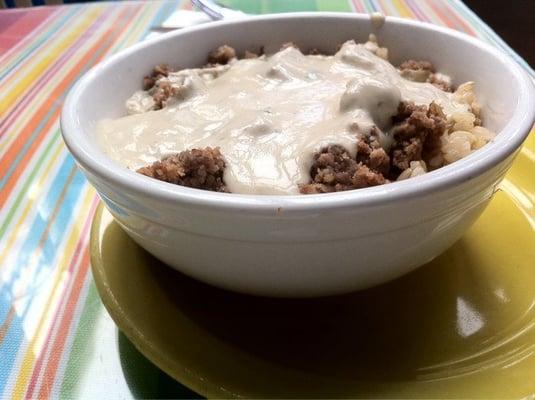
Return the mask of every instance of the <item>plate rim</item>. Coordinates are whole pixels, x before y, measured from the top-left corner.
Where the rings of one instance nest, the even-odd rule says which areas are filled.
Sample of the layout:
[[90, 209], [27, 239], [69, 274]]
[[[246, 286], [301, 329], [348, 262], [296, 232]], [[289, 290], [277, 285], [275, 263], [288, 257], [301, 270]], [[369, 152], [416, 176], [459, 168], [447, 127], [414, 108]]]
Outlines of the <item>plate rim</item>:
[[[188, 367], [189, 363], [176, 358], [172, 359], [149, 342], [142, 332], [137, 330], [134, 321], [129, 317], [115, 296], [112, 286], [108, 285], [105, 269], [106, 262], [102, 257], [102, 227], [108, 224], [107, 218], [104, 218], [104, 213], [109, 213], [102, 201], [98, 205], [91, 224], [90, 245], [91, 268], [98, 293], [107, 311], [120, 331], [127, 337], [137, 350], [153, 364], [181, 384], [200, 395], [210, 398], [226, 398], [255, 397], [254, 393], [245, 394], [247, 389], [240, 393], [226, 387], [226, 382], [219, 380], [209, 380], [202, 379], [203, 375], [194, 373], [197, 369]], [[532, 132], [525, 146], [528, 150], [534, 149], [535, 139], [535, 131]], [[525, 186], [514, 178], [510, 183], [515, 186]], [[527, 396], [535, 394], [535, 389], [531, 389], [533, 392]], [[111, 213], [108, 217], [113, 220]], [[516, 165], [520, 167], [518, 159]], [[531, 164], [532, 159], [528, 157]], [[520, 208], [519, 204], [514, 205]]]
[[[91, 225], [90, 238], [90, 248], [91, 270], [93, 275], [93, 279], [101, 300], [107, 312], [117, 326], [117, 329], [121, 331], [140, 353], [158, 368], [189, 389], [206, 398], [221, 398], [228, 397], [230, 393], [234, 398], [243, 397], [239, 395], [226, 390], [221, 390], [221, 387], [210, 382], [201, 380], [198, 376], [192, 373], [183, 363], [178, 360], [170, 361], [145, 339], [143, 335], [135, 329], [134, 325], [130, 319], [122, 312], [122, 308], [113, 293], [110, 286], [106, 285], [107, 280], [105, 279], [104, 266], [100, 256], [99, 258], [101, 241], [99, 239], [99, 231], [102, 225], [103, 215], [106, 209], [102, 201], [100, 201], [95, 211]], [[182, 374], [176, 374], [176, 367], [180, 368]]]

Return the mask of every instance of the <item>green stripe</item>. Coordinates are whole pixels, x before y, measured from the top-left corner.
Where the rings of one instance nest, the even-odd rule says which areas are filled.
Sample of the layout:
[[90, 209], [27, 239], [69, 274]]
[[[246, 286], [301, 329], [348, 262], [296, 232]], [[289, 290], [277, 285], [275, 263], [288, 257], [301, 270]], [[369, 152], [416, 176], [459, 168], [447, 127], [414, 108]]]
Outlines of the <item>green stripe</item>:
[[[90, 283], [73, 344], [70, 350], [69, 359], [67, 365], [68, 375], [62, 384], [60, 398], [75, 398], [77, 390], [77, 382], [76, 377], [82, 376], [85, 365], [83, 361], [91, 358], [84, 354], [91, 350], [89, 345], [91, 341], [95, 340], [94, 336], [95, 332], [88, 328], [98, 315], [102, 311], [102, 303], [98, 299], [98, 295], [94, 283]], [[350, 11], [351, 8], [347, 0], [298, 0], [294, 1], [288, 0], [271, 1], [253, 0], [226, 0], [221, 2], [228, 6], [250, 13], [256, 14], [266, 12], [307, 11], [317, 10], [320, 11]], [[364, 1], [364, 7], [368, 12], [372, 12], [374, 8], [369, 1]], [[124, 39], [114, 48], [121, 47], [126, 42], [130, 35]], [[120, 337], [120, 343], [125, 338]], [[477, 25], [471, 25], [477, 29]], [[150, 392], [142, 393], [146, 395]]]
[[[69, 352], [69, 357], [66, 368], [67, 373], [65, 374], [60, 391], [60, 398], [76, 398], [78, 378], [83, 376], [83, 371], [86, 361], [91, 360], [91, 356], [86, 353], [92, 350], [89, 344], [96, 340], [95, 335], [97, 333], [93, 327], [99, 313], [104, 312], [102, 303], [99, 298], [94, 282], [91, 280], [80, 319], [77, 324], [77, 328], [74, 340]], [[86, 275], [90, 278], [91, 274]]]
[[[5, 221], [0, 229], [0, 239], [5, 234], [6, 230], [14, 215], [14, 213], [20, 205], [23, 197], [27, 197], [27, 193], [28, 187], [33, 181], [35, 177], [36, 172], [50, 152], [52, 143], [49, 143], [43, 154], [41, 154], [37, 163], [29, 177], [26, 181], [22, 189], [16, 199], [14, 205], [10, 209], [10, 211]], [[91, 65], [94, 64], [94, 60], [101, 52], [100, 50], [94, 53], [92, 60], [87, 64]], [[54, 142], [59, 136], [60, 130], [58, 128], [54, 133]], [[76, 79], [86, 72], [83, 69], [78, 75]], [[121, 11], [121, 9], [117, 7], [116, 13]], [[109, 18], [117, 18], [111, 16], [111, 13]]]
[[3, 237], [13, 218], [15, 213], [21, 204], [23, 199], [25, 200], [28, 195], [29, 186], [34, 183], [36, 175], [41, 169], [44, 165], [45, 159], [49, 156], [52, 149], [53, 145], [57, 144], [58, 140], [60, 136], [60, 131], [58, 128], [53, 134], [52, 138], [40, 156], [28, 178], [26, 180], [24, 185], [19, 191], [19, 193], [10, 209], [8, 214], [4, 222], [0, 228], [0, 239]]
[[230, 8], [237, 9], [250, 14], [280, 13], [285, 12], [312, 11], [341, 11], [346, 12], [352, 10], [348, 0], [222, 0], [218, 2]]
[[316, 0], [316, 9], [319, 11], [329, 11], [348, 12], [353, 11], [349, 3], [350, 0]]
[[[94, 282], [92, 280], [90, 273], [86, 279], [90, 280], [87, 294], [85, 300], [79, 300], [85, 302], [78, 322], [74, 340], [72, 345], [68, 352], [68, 359], [66, 369], [67, 372], [63, 379], [60, 391], [60, 398], [75, 398], [78, 390], [78, 382], [77, 378], [83, 376], [83, 372], [86, 367], [86, 362], [91, 359], [87, 352], [92, 350], [90, 344], [94, 341], [95, 330], [90, 329], [100, 313], [104, 312], [102, 303], [99, 298]], [[173, 11], [177, 8], [180, 2], [172, 2], [160, 5], [153, 11], [154, 15], [147, 26], [147, 28], [164, 20]], [[119, 44], [113, 45], [113, 49], [120, 49], [130, 38], [133, 34], [127, 34]], [[144, 30], [138, 39], [145, 35], [147, 30]]]
[[[20, 192], [15, 201], [15, 205], [11, 207], [8, 217], [5, 222], [0, 229], [0, 238], [4, 235], [7, 228], [8, 224], [11, 220], [13, 218], [14, 212], [21, 204], [22, 197], [26, 197], [27, 193], [28, 185], [33, 182], [30, 181], [35, 177], [35, 168], [34, 170]], [[102, 49], [98, 49], [93, 55], [91, 59], [88, 63], [89, 66], [95, 64], [95, 60], [98, 56], [102, 54]], [[45, 157], [48, 152], [49, 148], [47, 147], [44, 152], [39, 158], [37, 165], [38, 168], [42, 163]], [[83, 70], [79, 72], [76, 78], [77, 79], [86, 72]], [[53, 133], [59, 137], [59, 128]], [[133, 13], [128, 13], [127, 18], [131, 18]], [[117, 7], [117, 11], [121, 11], [121, 9]], [[110, 15], [110, 19], [112, 18]]]
[[222, 0], [218, 2], [221, 3], [220, 4], [230, 8], [240, 10], [246, 13], [253, 14], [261, 14], [263, 5], [262, 1], [256, 0]]
[[[23, 47], [23, 50], [12, 59], [8, 65], [4, 66], [4, 71], [9, 71], [6, 73], [10, 73], [10, 69], [15, 65], [33, 55], [32, 53], [37, 50], [40, 50], [41, 45], [47, 45], [49, 37], [53, 37], [59, 30], [71, 20], [79, 16], [75, 14], [81, 14], [83, 10], [81, 7], [74, 7], [66, 11], [63, 15], [59, 14], [58, 16], [52, 14], [47, 18], [54, 18], [55, 22], [44, 32], [39, 32], [39, 35]], [[4, 79], [4, 74], [0, 77]]]
[[222, 0], [218, 2], [231, 8], [240, 10], [244, 12], [253, 14], [276, 13], [288, 12], [307, 11], [342, 11], [346, 12], [352, 10], [348, 0]]
[[283, 0], [272, 0], [265, 3], [268, 5], [268, 11], [273, 12], [287, 12], [310, 11], [316, 11], [316, 4], [315, 0], [295, 0], [291, 1]]

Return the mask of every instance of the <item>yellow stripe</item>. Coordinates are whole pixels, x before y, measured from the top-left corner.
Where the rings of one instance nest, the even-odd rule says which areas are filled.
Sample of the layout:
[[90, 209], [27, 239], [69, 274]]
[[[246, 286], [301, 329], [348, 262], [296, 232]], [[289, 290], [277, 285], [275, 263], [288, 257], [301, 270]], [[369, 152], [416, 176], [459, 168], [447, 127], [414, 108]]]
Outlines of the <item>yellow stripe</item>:
[[[4, 251], [0, 253], [0, 269], [4, 262], [7, 255], [11, 253], [11, 249], [17, 237], [20, 230], [24, 225], [23, 222], [27, 217], [29, 212], [34, 206], [37, 200], [28, 195], [27, 205], [18, 221], [14, 224], [16, 231], [11, 233], [9, 241], [6, 246]], [[147, 23], [153, 17], [155, 10], [151, 13], [146, 13], [142, 20], [136, 24], [136, 29], [132, 31], [125, 29], [122, 36], [129, 36], [129, 40], [125, 43], [126, 45], [137, 42]], [[46, 169], [40, 173], [41, 178], [36, 185], [33, 185], [31, 190], [39, 191], [43, 186], [46, 179], [50, 173], [53, 165], [61, 153], [64, 146], [60, 143], [56, 150], [51, 157]], [[89, 42], [77, 51], [78, 57], [72, 56], [64, 67], [67, 68], [71, 65], [75, 65], [79, 58], [85, 54], [85, 48], [93, 45]], [[51, 80], [49, 84], [40, 90], [40, 96], [36, 98], [35, 103], [38, 103], [41, 98], [46, 100], [46, 94], [55, 88], [55, 83]], [[26, 121], [22, 118], [16, 121], [19, 123], [14, 127], [13, 136], [16, 137], [21, 124]], [[39, 106], [33, 102], [28, 104], [28, 109], [34, 109]], [[143, 13], [142, 7], [138, 13]]]
[[60, 55], [68, 48], [71, 43], [87, 29], [90, 25], [103, 12], [103, 7], [89, 9], [88, 12], [83, 14], [77, 28], [65, 36], [61, 35], [63, 39], [56, 46], [52, 42], [48, 49], [43, 49], [44, 57], [38, 62], [25, 64], [30, 68], [20, 68], [17, 72], [21, 79], [12, 76], [9, 80], [13, 82], [13, 87], [7, 87], [2, 90], [7, 94], [0, 100], [0, 114], [5, 113], [16, 101], [34, 80], [38, 78], [47, 67]]
[[[36, 361], [36, 356], [40, 354], [40, 350], [34, 348], [44, 341], [49, 329], [48, 328], [55, 308], [51, 306], [58, 293], [58, 289], [61, 289], [61, 278], [71, 259], [76, 243], [76, 239], [80, 237], [79, 230], [83, 227], [75, 224], [69, 238], [59, 266], [55, 270], [56, 274], [53, 288], [43, 309], [44, 311], [43, 316], [39, 322], [36, 332], [32, 339], [28, 345], [25, 355], [19, 369], [20, 372], [13, 391], [15, 399], [23, 398]], [[131, 31], [125, 30], [121, 37], [128, 38], [125, 44], [137, 42], [147, 23], [155, 12], [150, 15], [145, 15], [142, 21], [137, 21], [135, 30]], [[84, 200], [83, 209], [76, 213], [79, 222], [87, 220], [87, 213], [95, 194], [94, 190], [90, 186]], [[23, 214], [26, 215], [32, 207], [32, 204], [28, 204]], [[116, 43], [121, 42], [118, 37]], [[112, 46], [114, 51], [116, 46]], [[45, 176], [49, 173], [45, 171]], [[111, 48], [109, 52], [113, 52]]]
[[39, 174], [40, 178], [37, 183], [31, 186], [30, 192], [27, 196], [27, 204], [15, 225], [16, 227], [9, 235], [9, 240], [6, 245], [4, 250], [0, 254], [0, 271], [5, 263], [5, 258], [11, 253], [11, 249], [20, 232], [21, 228], [25, 227], [24, 221], [27, 217], [30, 211], [31, 210], [35, 210], [35, 204], [42, 199], [41, 198], [31, 193], [33, 191], [37, 192], [34, 194], [40, 194], [41, 190], [44, 186], [47, 179], [51, 178], [50, 172], [55, 165], [64, 147], [60, 140], [58, 141], [57, 148], [51, 156], [45, 170]]
[[[132, 30], [126, 28], [116, 40], [114, 46], [105, 54], [111, 54], [118, 50], [117, 48], [124, 37], [129, 38], [121, 47], [126, 47], [131, 44], [138, 42], [141, 35], [152, 18], [159, 8], [159, 7], [147, 14], [144, 9], [140, 8], [138, 12], [133, 18], [136, 22], [136, 27]], [[11, 124], [10, 131], [4, 137], [0, 144], [0, 157], [17, 137], [21, 129], [28, 120], [28, 114], [21, 113], [17, 119]], [[24, 107], [28, 109], [37, 109], [47, 97], [47, 95], [55, 89], [57, 82], [54, 75], [48, 81], [39, 91], [37, 95]], [[79, 60], [86, 52], [85, 50], [95, 44], [91, 41], [88, 41], [73, 54], [62, 68], [63, 71], [76, 64]], [[139, 14], [143, 15], [141, 20], [137, 19]], [[110, 16], [109, 21], [114, 20], [114, 16]], [[60, 69], [55, 75], [62, 72]], [[108, 28], [109, 24], [104, 28]], [[118, 8], [117, 12], [121, 11]]]
[[391, 4], [384, 4], [386, 3], [382, 0], [379, 0], [377, 1], [380, 11], [381, 12], [386, 15], [398, 16], [398, 15], [397, 11], [393, 8], [390, 8]]
[[[139, 42], [142, 34], [145, 30], [152, 19], [155, 13], [159, 9], [160, 3], [155, 3], [158, 7], [154, 10], [148, 13], [146, 8], [140, 8], [137, 12], [133, 19], [136, 23], [133, 29], [124, 29], [122, 33], [118, 36], [113, 45], [106, 54], [112, 54], [124, 47], [125, 48], [132, 44]], [[124, 43], [121, 42], [124, 40]]]
[[[63, 65], [61, 70], [58, 70], [38, 92], [38, 95], [33, 98], [24, 108], [31, 109], [36, 109], [40, 107], [44, 100], [48, 99], [48, 94], [52, 92], [57, 86], [57, 81], [55, 77], [63, 71], [68, 70], [78, 62], [85, 54], [87, 49], [94, 45], [94, 41], [88, 41], [79, 47], [72, 56], [68, 58], [67, 62]], [[4, 137], [0, 144], [0, 157], [5, 150], [15, 141], [24, 125], [28, 122], [28, 114], [21, 113], [17, 119], [11, 124], [10, 131]], [[135, 36], [127, 42], [125, 42], [125, 48], [130, 44], [135, 43], [139, 40], [140, 32], [142, 32], [147, 24], [146, 20], [153, 16], [149, 15], [140, 22], [136, 22]], [[116, 44], [105, 54], [111, 54], [115, 52], [117, 44], [123, 36], [127, 37], [131, 35], [130, 30], [126, 28], [115, 41]], [[115, 13], [118, 13], [122, 10], [118, 9], [109, 17], [109, 21], [115, 21]], [[106, 26], [102, 26], [98, 29], [104, 30], [108, 29], [111, 24], [110, 22]], [[143, 12], [143, 7], [137, 12], [139, 13]], [[136, 14], [133, 19], [138, 21]]]
[[[29, 110], [37, 110], [41, 105], [49, 96], [48, 95], [57, 87], [57, 76], [63, 74], [66, 70], [70, 70], [84, 55], [87, 49], [91, 47], [94, 43], [92, 40], [88, 41], [73, 54], [60, 69], [51, 76], [43, 87], [38, 90], [37, 95], [32, 98], [31, 102], [25, 105], [25, 108]], [[23, 112], [17, 117], [17, 119], [11, 123], [10, 128], [0, 143], [0, 155], [2, 155], [18, 136], [22, 128], [33, 115]], [[25, 87], [20, 91], [24, 91], [30, 89], [29, 87]], [[38, 75], [42, 74], [45, 71], [39, 71]], [[40, 78], [37, 75], [33, 80]], [[45, 65], [43, 69], [48, 68]]]
[[27, 351], [19, 369], [20, 373], [15, 384], [13, 391], [13, 399], [21, 399], [24, 397], [29, 378], [32, 373], [36, 358], [39, 353], [34, 351], [35, 344], [43, 341], [48, 330], [44, 328], [50, 324], [55, 308], [51, 307], [52, 299], [56, 298], [56, 292], [64, 272], [68, 267], [73, 256], [76, 245], [80, 237], [80, 232], [87, 218], [95, 193], [93, 189], [88, 187], [82, 202], [81, 209], [76, 212], [77, 217], [70, 231], [67, 236], [67, 242], [61, 258], [58, 263], [58, 267], [55, 268], [55, 274], [53, 287], [46, 303], [43, 308], [43, 312], [37, 327], [36, 332], [27, 346]]
[[35, 50], [29, 57], [29, 62], [22, 63], [19, 67], [12, 70], [2, 81], [4, 91], [18, 85], [21, 79], [30, 74], [38, 67], [42, 70], [50, 65], [51, 61], [59, 55], [63, 54], [64, 51], [59, 52], [55, 50], [59, 45], [63, 51], [79, 37], [82, 37], [84, 32], [87, 32], [89, 25], [100, 17], [104, 10], [103, 8], [90, 7], [84, 13], [78, 13], [72, 17], [70, 21], [63, 26], [61, 32], [51, 35], [46, 38], [45, 44]]
[[406, 4], [398, 0], [392, 0], [392, 2], [398, 13], [401, 17], [409, 18], [414, 19], [414, 16], [411, 11], [407, 8]]
[[[14, 225], [17, 227], [15, 231], [10, 234], [10, 239], [6, 246], [4, 251], [0, 253], [0, 269], [4, 262], [7, 255], [11, 253], [11, 249], [17, 237], [20, 230], [24, 225], [23, 222], [27, 217], [30, 210], [34, 209], [37, 199], [28, 196], [27, 204], [21, 216]], [[41, 177], [37, 184], [32, 186], [32, 190], [39, 191], [39, 188], [42, 188], [55, 162], [61, 153], [61, 150], [65, 148], [60, 142], [57, 148], [49, 160], [49, 162], [45, 170], [39, 174]], [[153, 13], [146, 16], [142, 22], [137, 25], [133, 35], [126, 30], [124, 36], [131, 36], [131, 37], [126, 44], [137, 42], [140, 35], [144, 30], [143, 26], [146, 26], [146, 21], [152, 18]], [[65, 66], [67, 69], [70, 64], [75, 64], [85, 53], [84, 48], [80, 48], [78, 53], [80, 57], [73, 57], [69, 58], [69, 62]], [[50, 91], [55, 88], [55, 83], [51, 81], [48, 86]], [[41, 97], [46, 98], [46, 92], [44, 87], [40, 92], [41, 93]], [[36, 104], [30, 103], [28, 108], [33, 109], [38, 105]], [[18, 128], [16, 125], [13, 134], [16, 138]], [[26, 121], [22, 119], [17, 121], [19, 125]], [[90, 47], [93, 43], [87, 43], [85, 47]], [[144, 10], [141, 8], [140, 12]]]
[[[110, 54], [114, 53], [124, 37], [129, 38], [121, 47], [126, 47], [131, 44], [138, 42], [140, 37], [148, 23], [158, 9], [152, 11], [152, 13], [146, 13], [144, 9], [140, 8], [138, 12], [133, 18], [136, 22], [136, 28], [133, 30], [125, 29], [121, 35], [116, 39], [115, 44], [106, 54]], [[23, 125], [27, 123], [28, 115], [23, 113], [11, 124], [11, 128], [0, 144], [0, 156], [17, 137]], [[35, 109], [39, 107], [43, 101], [47, 99], [47, 95], [55, 89], [57, 83], [52, 76], [45, 86], [39, 89], [39, 94], [29, 103], [25, 106], [28, 109]], [[93, 45], [93, 43], [89, 41], [78, 49], [74, 55], [68, 59], [67, 63], [62, 68], [63, 70], [68, 69], [71, 65], [75, 65], [86, 52], [85, 50]], [[138, 14], [145, 14], [140, 21], [138, 18]], [[112, 16], [109, 20], [113, 20]]]
[[[55, 89], [56, 83], [53, 79], [50, 79], [48, 83], [44, 87], [39, 90], [39, 95], [34, 98], [26, 107], [29, 109], [34, 109], [40, 106], [43, 100], [47, 98], [48, 93]], [[87, 48], [91, 47], [94, 43], [88, 42], [77, 50], [76, 54], [69, 58], [66, 64], [64, 65], [63, 70], [68, 69], [71, 65], [75, 65], [85, 53]], [[21, 128], [22, 124], [27, 122], [27, 121], [22, 114], [12, 125], [12, 129], [9, 136], [16, 138]], [[136, 33], [127, 44], [137, 42], [140, 35], [136, 32], [143, 31], [142, 25], [148, 21], [144, 20], [152, 17], [151, 14], [145, 18], [134, 32]], [[50, 164], [47, 169], [39, 175], [42, 177], [36, 187], [42, 187], [44, 179], [49, 173], [51, 168]], [[32, 207], [36, 201], [30, 201], [23, 215], [15, 225], [16, 226], [20, 225], [29, 211], [28, 207]], [[10, 244], [8, 245], [8, 249], [4, 252], [0, 253], [0, 270], [7, 253], [9, 253]], [[4, 146], [11, 142], [8, 140], [4, 140], [0, 145], [0, 154]], [[125, 36], [130, 36], [129, 30], [125, 29], [122, 35]], [[65, 147], [59, 146], [58, 151]], [[139, 9], [141, 13], [144, 9]], [[11, 241], [15, 241], [12, 236]], [[18, 235], [14, 234], [15, 238]]]

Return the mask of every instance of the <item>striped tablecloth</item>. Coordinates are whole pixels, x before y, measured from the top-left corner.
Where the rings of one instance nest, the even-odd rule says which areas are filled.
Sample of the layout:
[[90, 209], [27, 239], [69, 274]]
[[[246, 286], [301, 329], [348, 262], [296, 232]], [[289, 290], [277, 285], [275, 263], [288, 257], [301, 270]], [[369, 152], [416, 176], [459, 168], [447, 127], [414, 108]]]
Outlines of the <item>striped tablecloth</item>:
[[[0, 11], [0, 398], [46, 397], [101, 399], [143, 397], [190, 397], [194, 395], [159, 371], [140, 355], [124, 337], [119, 334], [99, 299], [90, 273], [89, 248], [89, 228], [98, 200], [95, 192], [75, 166], [61, 139], [58, 119], [65, 94], [74, 82], [93, 65], [102, 59], [143, 39], [178, 8], [192, 8], [186, 1], [97, 3]], [[533, 73], [529, 66], [471, 11], [458, 0], [309, 0], [276, 1], [226, 0], [230, 4], [240, 5], [245, 11], [258, 13], [303, 10], [321, 10], [367, 12], [380, 11], [385, 14], [417, 19], [447, 26], [479, 37], [508, 52]]]

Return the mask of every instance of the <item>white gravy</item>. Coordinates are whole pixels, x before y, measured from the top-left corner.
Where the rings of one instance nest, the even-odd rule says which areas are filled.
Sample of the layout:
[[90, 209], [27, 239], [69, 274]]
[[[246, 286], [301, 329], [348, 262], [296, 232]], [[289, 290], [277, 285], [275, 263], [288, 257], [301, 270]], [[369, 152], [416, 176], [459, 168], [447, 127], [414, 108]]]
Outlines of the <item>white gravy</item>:
[[370, 16], [371, 22], [373, 27], [377, 29], [381, 28], [384, 25], [385, 21], [385, 17], [382, 13], [378, 12], [374, 12], [370, 14]]
[[[219, 147], [226, 161], [224, 180], [230, 192], [249, 194], [299, 194], [298, 185], [309, 182], [309, 172], [315, 152], [329, 144], [341, 144], [354, 156], [357, 130], [366, 135], [374, 125], [388, 133], [391, 116], [395, 114], [400, 100], [413, 101], [418, 104], [428, 104], [434, 101], [442, 106], [446, 114], [467, 110], [467, 106], [454, 100], [452, 94], [444, 92], [430, 84], [409, 81], [401, 77], [395, 67], [366, 49], [364, 45], [349, 41], [333, 56], [304, 55], [291, 46], [271, 56], [239, 60], [214, 72], [217, 78], [198, 69], [185, 70], [172, 74], [169, 78], [172, 83], [182, 86], [181, 96], [159, 111], [148, 111], [153, 105], [152, 100], [146, 92], [136, 92], [126, 105], [133, 115], [100, 121], [98, 125], [98, 140], [101, 147], [111, 158], [133, 170], [160, 159], [168, 154], [194, 148]], [[389, 146], [390, 137], [386, 132], [379, 138], [385, 148]]]

